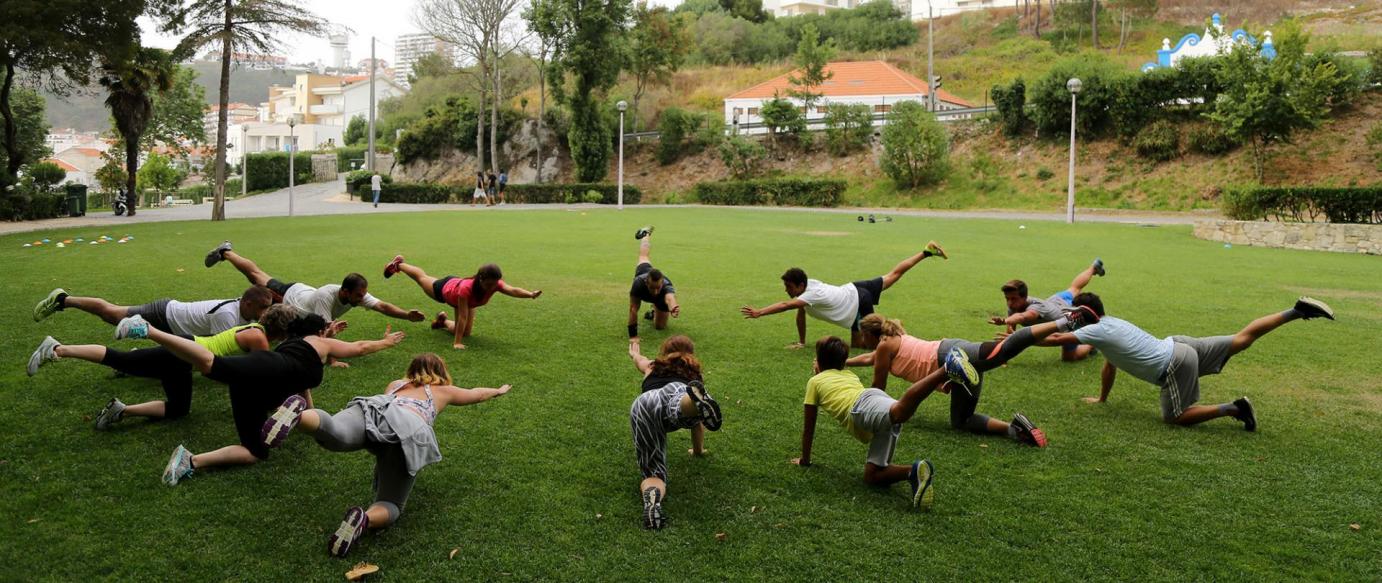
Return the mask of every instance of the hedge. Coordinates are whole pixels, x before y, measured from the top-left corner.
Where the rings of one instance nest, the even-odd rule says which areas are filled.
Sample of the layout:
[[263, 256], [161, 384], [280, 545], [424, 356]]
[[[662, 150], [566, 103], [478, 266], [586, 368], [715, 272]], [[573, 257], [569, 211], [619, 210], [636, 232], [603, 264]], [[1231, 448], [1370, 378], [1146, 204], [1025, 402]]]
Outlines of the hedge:
[[846, 181], [837, 179], [791, 178], [779, 178], [741, 181], [706, 182], [698, 183], [692, 191], [693, 197], [702, 204], [723, 205], [768, 205], [822, 207], [833, 207], [840, 204], [847, 185]]
[[65, 193], [35, 193], [31, 195], [25, 194], [13, 194], [9, 196], [0, 196], [0, 220], [11, 221], [36, 220], [67, 216], [68, 212]]
[[[285, 151], [249, 154], [246, 161], [248, 180], [248, 190], [253, 191], [282, 189], [288, 187], [288, 155]], [[311, 157], [315, 152], [302, 151], [295, 154], [294, 164], [295, 184], [301, 184], [312, 182], [314, 178]]]
[[[356, 170], [348, 173], [345, 178], [346, 189], [349, 194], [364, 196], [370, 192], [371, 179], [374, 174], [366, 170]], [[381, 173], [381, 184], [387, 184], [392, 183], [392, 179], [390, 175]]]
[[[530, 204], [569, 203], [592, 202], [593, 197], [587, 195], [592, 192], [599, 196], [599, 204], [615, 204], [618, 200], [618, 186], [605, 183], [577, 183], [573, 184], [508, 184], [504, 195], [507, 202]], [[435, 204], [451, 202], [456, 203], [466, 203], [472, 200], [473, 186], [423, 183], [398, 183], [384, 182], [379, 202]], [[641, 200], [641, 190], [627, 183], [624, 187], [624, 204], [638, 204]]]
[[1256, 187], [1226, 190], [1222, 202], [1225, 215], [1237, 220], [1264, 220], [1270, 216], [1280, 221], [1315, 222], [1320, 216], [1333, 223], [1382, 223], [1382, 185], [1374, 186], [1349, 188], [1314, 187], [1280, 187], [1268, 188]]

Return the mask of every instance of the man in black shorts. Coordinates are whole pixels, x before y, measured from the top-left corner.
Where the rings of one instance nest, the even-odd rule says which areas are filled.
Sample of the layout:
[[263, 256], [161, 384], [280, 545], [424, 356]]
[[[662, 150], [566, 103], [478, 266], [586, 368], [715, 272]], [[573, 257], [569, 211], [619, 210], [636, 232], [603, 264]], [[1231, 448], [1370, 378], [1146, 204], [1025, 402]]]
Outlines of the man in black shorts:
[[851, 346], [864, 347], [858, 326], [860, 319], [874, 312], [874, 307], [880, 303], [882, 294], [923, 259], [933, 256], [948, 258], [936, 241], [930, 241], [922, 252], [903, 260], [885, 275], [838, 286], [807, 278], [806, 274], [801, 268], [791, 268], [781, 276], [785, 289], [791, 300], [777, 303], [761, 309], [745, 306], [740, 309], [745, 318], [753, 319], [794, 309], [797, 313], [798, 342], [788, 345], [791, 350], [805, 347], [806, 314], [851, 330]]
[[650, 262], [650, 242], [653, 226], [648, 226], [637, 231], [636, 239], [640, 241], [639, 258], [630, 292], [630, 303], [628, 319], [629, 338], [638, 338], [638, 315], [642, 302], [650, 302], [654, 308], [645, 314], [645, 318], [653, 321], [656, 330], [666, 329], [669, 317], [679, 317], [680, 307], [677, 301], [673, 284], [660, 270], [653, 268]]

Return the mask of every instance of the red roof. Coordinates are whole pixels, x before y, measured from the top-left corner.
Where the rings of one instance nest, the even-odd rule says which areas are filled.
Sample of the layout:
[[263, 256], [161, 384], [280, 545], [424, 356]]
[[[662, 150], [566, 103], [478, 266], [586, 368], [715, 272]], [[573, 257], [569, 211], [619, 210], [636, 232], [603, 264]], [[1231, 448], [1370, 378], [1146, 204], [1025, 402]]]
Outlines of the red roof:
[[94, 148], [74, 147], [67, 150], [75, 151], [85, 156], [98, 158], [104, 155], [102, 151]]
[[81, 172], [81, 169], [69, 163], [59, 159], [51, 158], [43, 161], [43, 162], [55, 164], [67, 172], [71, 173], [74, 172]]
[[[861, 61], [857, 62], [837, 62], [826, 64], [825, 71], [832, 75], [817, 90], [827, 98], [860, 96], [929, 94], [927, 83], [883, 61]], [[779, 94], [785, 95], [794, 88], [788, 80], [793, 71], [729, 96], [725, 99], [769, 99]], [[937, 91], [937, 97], [945, 102], [968, 106], [972, 104], [942, 89]]]

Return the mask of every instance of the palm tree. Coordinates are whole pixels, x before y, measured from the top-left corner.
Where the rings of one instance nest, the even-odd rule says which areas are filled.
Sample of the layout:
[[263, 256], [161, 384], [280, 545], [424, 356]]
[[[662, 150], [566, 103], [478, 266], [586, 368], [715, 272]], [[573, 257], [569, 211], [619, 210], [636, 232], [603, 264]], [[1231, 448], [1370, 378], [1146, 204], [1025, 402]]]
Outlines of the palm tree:
[[135, 189], [139, 147], [142, 135], [147, 128], [153, 115], [152, 95], [155, 91], [163, 93], [172, 87], [174, 75], [174, 65], [169, 52], [160, 49], [141, 47], [129, 61], [103, 64], [99, 84], [109, 92], [104, 104], [110, 109], [117, 130], [120, 134], [125, 145], [126, 191], [130, 198], [129, 215], [135, 215], [139, 197]]
[[187, 4], [172, 12], [161, 28], [165, 32], [178, 32], [191, 28], [174, 52], [181, 58], [190, 56], [205, 46], [216, 45], [221, 49], [221, 68], [214, 182], [214, 201], [211, 220], [224, 220], [226, 157], [231, 62], [234, 52], [268, 54], [275, 52], [279, 45], [273, 34], [277, 32], [294, 32], [318, 35], [325, 35], [329, 23], [313, 13], [298, 6], [296, 2], [281, 0], [187, 0]]

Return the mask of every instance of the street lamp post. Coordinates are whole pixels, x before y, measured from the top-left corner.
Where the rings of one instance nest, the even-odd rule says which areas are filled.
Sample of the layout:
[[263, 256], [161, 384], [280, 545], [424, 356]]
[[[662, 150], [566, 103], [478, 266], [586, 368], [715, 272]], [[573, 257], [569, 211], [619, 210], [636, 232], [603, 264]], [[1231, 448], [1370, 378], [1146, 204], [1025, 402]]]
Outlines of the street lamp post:
[[626, 101], [621, 100], [616, 105], [620, 115], [619, 136], [618, 170], [617, 182], [618, 206], [619, 211], [623, 209], [623, 187], [624, 131], [624, 117], [628, 105]]
[[288, 144], [289, 162], [289, 175], [288, 179], [289, 185], [289, 217], [294, 216], [294, 188], [295, 174], [294, 170], [295, 146], [295, 135], [296, 115], [290, 115], [287, 122], [290, 129], [290, 139]]
[[1077, 78], [1070, 78], [1066, 84], [1071, 96], [1070, 156], [1069, 161], [1068, 188], [1067, 199], [1067, 224], [1073, 224], [1075, 215], [1075, 168], [1076, 152], [1075, 148], [1076, 142], [1076, 97], [1082, 88], [1082, 82]]

